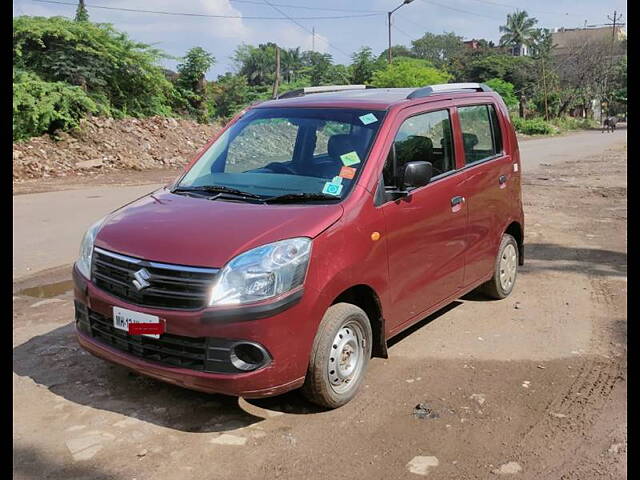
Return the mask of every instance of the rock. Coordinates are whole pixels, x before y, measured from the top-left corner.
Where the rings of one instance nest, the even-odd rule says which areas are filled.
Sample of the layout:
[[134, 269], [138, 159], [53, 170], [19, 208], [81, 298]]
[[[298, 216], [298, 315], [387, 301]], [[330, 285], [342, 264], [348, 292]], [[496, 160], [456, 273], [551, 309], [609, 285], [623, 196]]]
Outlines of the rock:
[[492, 470], [492, 473], [497, 474], [516, 474], [522, 472], [522, 467], [516, 462], [512, 461], [502, 465], [497, 469]]
[[76, 168], [83, 169], [99, 168], [103, 166], [103, 161], [99, 159], [95, 159], [97, 160], [91, 160], [83, 161], [76, 163]]
[[223, 445], [244, 446], [247, 440], [246, 438], [229, 434], [224, 433], [212, 439], [211, 438], [210, 443]]
[[420, 419], [428, 419], [439, 418], [439, 414], [433, 411], [431, 407], [430, 407], [425, 403], [420, 403], [414, 407], [413, 411], [413, 415]]
[[521, 306], [520, 302], [515, 302], [514, 307], [516, 309], [520, 309], [521, 307]]
[[525, 381], [522, 383], [522, 387], [525, 388], [529, 388], [530, 384], [530, 381]]
[[147, 455], [148, 451], [147, 449], [144, 449], [137, 453], [138, 458], [139, 457], [143, 457]]
[[565, 414], [559, 413], [549, 412], [550, 415], [556, 418], [565, 418], [568, 416]]
[[420, 475], [428, 475], [430, 469], [438, 466], [439, 464], [437, 457], [433, 456], [416, 456], [406, 465], [407, 469], [412, 473]]
[[613, 454], [617, 454], [623, 445], [622, 443], [615, 443], [611, 445], [608, 450], [608, 453]]
[[90, 460], [99, 451], [103, 448], [103, 443], [113, 440], [116, 437], [106, 432], [99, 432], [93, 431], [84, 436], [70, 439], [65, 442], [67, 447], [72, 455], [73, 459], [76, 461]]
[[485, 394], [472, 394], [469, 398], [474, 401], [480, 406], [484, 404], [486, 400], [486, 398]]

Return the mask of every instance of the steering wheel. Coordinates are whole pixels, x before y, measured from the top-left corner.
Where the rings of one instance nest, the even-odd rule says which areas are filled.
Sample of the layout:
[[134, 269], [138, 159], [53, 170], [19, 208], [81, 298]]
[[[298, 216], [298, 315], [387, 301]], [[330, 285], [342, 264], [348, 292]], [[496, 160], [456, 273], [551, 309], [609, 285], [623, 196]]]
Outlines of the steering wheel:
[[296, 172], [292, 169], [280, 163], [274, 162], [273, 162], [263, 167], [263, 168], [271, 170], [275, 173], [280, 173], [287, 174], [296, 175]]

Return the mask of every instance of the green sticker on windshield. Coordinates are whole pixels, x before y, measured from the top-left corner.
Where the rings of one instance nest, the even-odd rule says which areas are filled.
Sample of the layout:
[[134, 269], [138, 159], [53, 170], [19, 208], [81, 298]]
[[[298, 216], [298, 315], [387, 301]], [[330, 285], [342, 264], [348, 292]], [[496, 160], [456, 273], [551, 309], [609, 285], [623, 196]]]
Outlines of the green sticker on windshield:
[[348, 166], [350, 166], [359, 163], [361, 161], [358, 155], [355, 151], [354, 151], [346, 153], [340, 156], [341, 162], [342, 160], [343, 165]]
[[370, 113], [369, 113], [359, 117], [359, 118], [365, 126], [366, 125], [373, 123], [378, 121], [378, 120], [374, 114]]
[[335, 176], [331, 181], [331, 183], [338, 184], [342, 184], [342, 177], [338, 176]]
[[330, 182], [326, 182], [323, 188], [322, 193], [335, 196], [340, 196], [343, 186], [343, 185]]

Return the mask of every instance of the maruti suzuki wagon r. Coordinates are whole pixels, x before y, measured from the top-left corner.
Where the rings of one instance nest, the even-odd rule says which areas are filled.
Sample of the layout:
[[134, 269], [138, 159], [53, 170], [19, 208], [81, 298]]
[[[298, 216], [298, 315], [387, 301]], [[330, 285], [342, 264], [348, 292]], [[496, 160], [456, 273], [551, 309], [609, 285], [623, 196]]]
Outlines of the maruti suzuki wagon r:
[[74, 266], [76, 327], [79, 343], [92, 354], [151, 377], [195, 390], [253, 398], [269, 396], [299, 388], [313, 403], [332, 408], [345, 404], [357, 394], [372, 356], [387, 358], [387, 340], [457, 298], [478, 287], [494, 298], [504, 298], [513, 290], [518, 266], [523, 264], [524, 221], [521, 197], [521, 170], [517, 140], [503, 99], [483, 84], [450, 84], [411, 89], [374, 89], [356, 86], [306, 88], [253, 106], [238, 114], [195, 158], [176, 181], [118, 209], [89, 228], [81, 244], [80, 257]]

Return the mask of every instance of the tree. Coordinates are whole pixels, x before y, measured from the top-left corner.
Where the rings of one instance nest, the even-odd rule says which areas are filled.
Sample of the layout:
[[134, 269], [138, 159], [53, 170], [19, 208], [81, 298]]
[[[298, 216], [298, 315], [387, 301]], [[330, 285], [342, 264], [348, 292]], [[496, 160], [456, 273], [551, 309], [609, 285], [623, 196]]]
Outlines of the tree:
[[497, 78], [493, 78], [485, 82], [484, 83], [491, 88], [500, 95], [503, 99], [506, 105], [510, 108], [517, 106], [519, 102], [515, 95], [514, 90], [514, 85], [501, 79]]
[[192, 112], [200, 122], [206, 122], [207, 116], [204, 100], [206, 80], [205, 82], [205, 75], [215, 63], [215, 58], [211, 54], [200, 47], [193, 47], [187, 53], [183, 59], [183, 63], [177, 65], [179, 76], [176, 83], [185, 93], [191, 107]]
[[211, 118], [215, 116], [225, 120], [230, 118], [247, 105], [253, 100], [249, 86], [246, 77], [242, 75], [235, 75], [228, 73], [222, 76], [219, 76], [216, 82], [207, 87], [209, 90], [208, 94], [209, 102], [209, 114]]
[[[403, 45], [395, 45], [391, 47], [392, 58], [401, 57], [413, 57], [415, 56], [412, 50]], [[387, 61], [388, 57], [388, 48], [381, 52], [381, 53], [378, 57], [379, 60]]]
[[74, 20], [77, 22], [88, 22], [89, 20], [89, 15], [85, 5], [84, 0], [79, 0], [79, 3], [77, 7]]
[[399, 57], [393, 60], [392, 64], [387, 64], [384, 69], [375, 72], [372, 77], [371, 86], [387, 88], [396, 87], [421, 87], [426, 85], [446, 83], [452, 78], [449, 74], [432, 66], [429, 62], [419, 59]]
[[302, 55], [303, 68], [301, 69], [301, 73], [309, 78], [310, 84], [313, 86], [333, 84], [349, 84], [349, 73], [347, 69], [344, 65], [334, 65], [331, 54], [325, 54], [313, 51], [304, 51]]
[[374, 72], [384, 67], [384, 60], [376, 59], [370, 47], [363, 47], [352, 55], [352, 63], [350, 67], [350, 81], [354, 84], [365, 84], [370, 81]]
[[289, 83], [295, 80], [298, 76], [302, 67], [302, 59], [300, 47], [288, 49], [281, 49], [281, 65], [282, 75], [284, 82]]
[[534, 28], [537, 23], [537, 18], [529, 17], [526, 11], [516, 11], [515, 13], [507, 15], [506, 25], [500, 26], [499, 31], [503, 34], [500, 39], [500, 45], [507, 47], [518, 48], [522, 45], [530, 46], [535, 35], [536, 29]]
[[462, 37], [457, 36], [452, 32], [448, 33], [440, 34], [427, 33], [422, 37], [412, 42], [412, 51], [415, 57], [424, 59], [431, 62], [435, 67], [441, 67], [448, 63], [449, 60], [464, 48]]
[[234, 55], [232, 58], [238, 69], [238, 74], [246, 76], [248, 85], [252, 86], [273, 84], [275, 72], [275, 67], [276, 45], [271, 42], [265, 44], [261, 44], [256, 47], [249, 45], [243, 44], [236, 48]]

